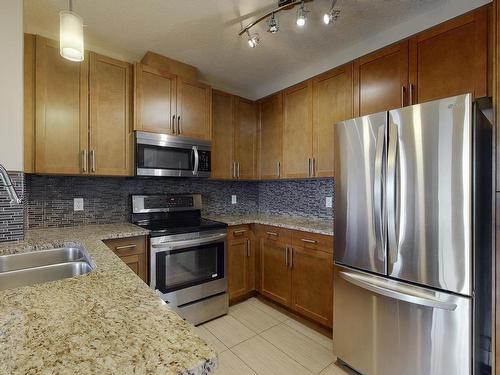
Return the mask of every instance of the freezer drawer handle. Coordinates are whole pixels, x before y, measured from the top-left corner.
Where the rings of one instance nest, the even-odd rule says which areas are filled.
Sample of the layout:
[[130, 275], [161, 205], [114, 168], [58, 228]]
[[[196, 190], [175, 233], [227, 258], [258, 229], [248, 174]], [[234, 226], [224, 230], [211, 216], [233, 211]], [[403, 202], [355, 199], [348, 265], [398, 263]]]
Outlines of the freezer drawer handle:
[[457, 304], [432, 299], [405, 293], [375, 285], [356, 276], [341, 271], [340, 276], [345, 280], [357, 286], [362, 288], [384, 296], [406, 302], [420, 305], [433, 308], [437, 308], [446, 310], [453, 311], [457, 308]]

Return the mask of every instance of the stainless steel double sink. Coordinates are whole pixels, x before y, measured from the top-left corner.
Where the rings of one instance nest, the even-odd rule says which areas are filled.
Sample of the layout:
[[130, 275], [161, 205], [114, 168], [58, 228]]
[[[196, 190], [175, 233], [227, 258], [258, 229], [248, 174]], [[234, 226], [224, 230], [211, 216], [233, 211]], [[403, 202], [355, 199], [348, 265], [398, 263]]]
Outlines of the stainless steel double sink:
[[0, 290], [10, 289], [13, 288], [69, 278], [89, 273], [96, 267], [87, 252], [82, 246], [72, 246], [36, 251], [32, 252], [0, 256]]

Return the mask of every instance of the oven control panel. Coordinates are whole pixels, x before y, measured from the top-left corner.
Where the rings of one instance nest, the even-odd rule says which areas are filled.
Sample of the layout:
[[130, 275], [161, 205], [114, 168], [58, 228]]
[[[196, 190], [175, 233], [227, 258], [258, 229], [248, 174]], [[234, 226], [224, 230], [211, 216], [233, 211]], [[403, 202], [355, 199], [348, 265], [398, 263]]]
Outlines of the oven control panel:
[[158, 212], [181, 211], [200, 210], [202, 206], [202, 198], [200, 194], [167, 194], [163, 195], [132, 195], [132, 202], [133, 214]]
[[209, 151], [204, 151], [200, 150], [198, 151], [199, 155], [199, 166], [198, 171], [201, 172], [210, 172], [211, 170], [211, 162], [210, 160], [211, 156], [211, 152]]

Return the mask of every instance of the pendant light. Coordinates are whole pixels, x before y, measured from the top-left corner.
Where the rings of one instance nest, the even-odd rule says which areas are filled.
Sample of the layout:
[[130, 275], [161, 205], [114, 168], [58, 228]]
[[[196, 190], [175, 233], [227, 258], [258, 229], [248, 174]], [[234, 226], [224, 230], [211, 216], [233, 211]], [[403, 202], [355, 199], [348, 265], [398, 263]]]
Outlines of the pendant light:
[[69, 10], [63, 10], [59, 12], [60, 20], [60, 55], [66, 59], [79, 62], [84, 60], [84, 48], [83, 25], [83, 19], [77, 14], [73, 12], [73, 7], [72, 0], [69, 0]]

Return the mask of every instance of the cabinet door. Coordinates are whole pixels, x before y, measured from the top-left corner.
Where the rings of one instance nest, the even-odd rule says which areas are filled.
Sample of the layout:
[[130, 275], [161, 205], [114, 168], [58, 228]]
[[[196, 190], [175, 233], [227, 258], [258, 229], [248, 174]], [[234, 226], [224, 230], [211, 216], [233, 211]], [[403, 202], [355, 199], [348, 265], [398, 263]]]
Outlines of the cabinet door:
[[232, 299], [245, 295], [247, 291], [247, 237], [242, 237], [229, 242], [228, 249], [228, 282], [229, 298]]
[[142, 64], [136, 64], [134, 77], [135, 81], [135, 94], [134, 129], [136, 130], [166, 134], [174, 134], [174, 126], [177, 122], [176, 117], [176, 76]]
[[306, 178], [312, 176], [312, 84], [310, 80], [287, 89], [284, 93], [284, 119], [283, 142], [283, 177], [288, 178]]
[[471, 92], [475, 98], [487, 96], [487, 9], [483, 7], [476, 11], [445, 23], [420, 34], [410, 40], [410, 82], [413, 87], [413, 104]]
[[90, 112], [89, 122], [90, 134], [90, 173], [98, 175], [107, 175], [126, 176], [132, 174], [131, 143], [133, 138], [130, 124], [131, 118], [130, 106], [131, 68], [130, 64], [99, 55], [95, 53], [90, 53]]
[[36, 110], [35, 149], [35, 173], [66, 174], [82, 174], [88, 171], [87, 164], [85, 159], [88, 142], [88, 55], [82, 63], [68, 61], [59, 55], [59, 42], [36, 36], [36, 61], [35, 106]]
[[212, 97], [212, 146], [211, 165], [212, 169], [211, 174], [212, 178], [221, 179], [230, 179], [234, 177], [234, 171], [233, 167], [234, 157], [233, 153], [234, 131], [233, 117], [234, 113], [234, 96], [217, 90], [213, 90]]
[[298, 247], [294, 247], [290, 261], [292, 265], [292, 308], [298, 312], [328, 327], [332, 327], [333, 313], [333, 255], [330, 253]]
[[334, 173], [334, 154], [332, 149], [334, 142], [334, 124], [341, 121], [349, 119], [353, 117], [352, 99], [352, 64], [348, 64], [339, 68], [332, 70], [313, 79], [313, 175], [319, 177], [333, 177]]
[[210, 117], [211, 109], [211, 90], [210, 86], [198, 82], [186, 80], [178, 76], [177, 81], [177, 134], [186, 137], [195, 138], [205, 140], [211, 140], [211, 121]]
[[246, 291], [247, 293], [256, 290], [256, 256], [257, 250], [253, 234], [251, 232], [250, 235], [247, 239], [247, 263], [246, 268], [247, 280]]
[[261, 269], [261, 293], [265, 296], [274, 300], [284, 305], [289, 306], [291, 301], [291, 273], [287, 261], [287, 246], [283, 243], [263, 238], [260, 243]]
[[245, 179], [252, 179], [256, 177], [257, 153], [257, 125], [256, 106], [254, 102], [242, 98], [236, 97], [235, 100], [235, 138], [234, 142], [235, 148], [235, 159], [237, 162], [236, 174], [238, 178]]
[[260, 112], [260, 177], [262, 179], [275, 179], [280, 178], [281, 173], [282, 157], [283, 118], [283, 95], [281, 92], [262, 100], [259, 104]]
[[137, 274], [143, 281], [147, 282], [146, 273], [146, 264], [145, 257], [143, 254], [139, 255], [140, 254], [133, 254], [135, 255], [123, 256], [119, 258], [130, 268], [131, 268], [133, 272]]
[[354, 116], [362, 116], [405, 106], [408, 102], [407, 96], [408, 72], [408, 42], [405, 41], [375, 52], [354, 61]]

